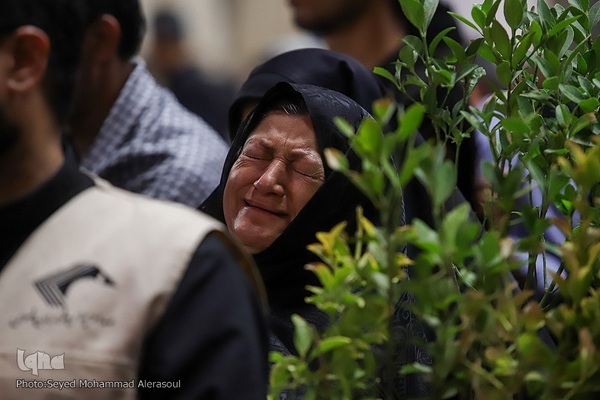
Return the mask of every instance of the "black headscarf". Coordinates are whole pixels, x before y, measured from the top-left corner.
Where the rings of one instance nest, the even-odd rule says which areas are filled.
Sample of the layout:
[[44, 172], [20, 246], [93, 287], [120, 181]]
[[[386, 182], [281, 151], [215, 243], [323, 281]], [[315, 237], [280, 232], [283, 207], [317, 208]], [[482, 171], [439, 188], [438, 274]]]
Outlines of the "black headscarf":
[[375, 100], [382, 98], [385, 94], [385, 89], [377, 77], [357, 60], [344, 54], [325, 49], [311, 48], [290, 51], [279, 55], [254, 68], [239, 90], [229, 110], [229, 132], [232, 140], [240, 126], [244, 106], [251, 102], [256, 102], [263, 96], [265, 92], [279, 82], [309, 84], [327, 88], [344, 94], [355, 101], [365, 109], [370, 111]]
[[[309, 309], [308, 319], [315, 325], [323, 327], [327, 320], [309, 310], [313, 307], [306, 305], [304, 299], [309, 293], [305, 290], [306, 285], [318, 285], [318, 281], [312, 272], [306, 270], [305, 265], [318, 259], [307, 249], [308, 245], [317, 242], [315, 234], [321, 231], [329, 231], [337, 224], [343, 221], [349, 221], [349, 232], [354, 233], [357, 206], [363, 206], [365, 216], [378, 224], [378, 213], [368, 198], [364, 195], [344, 176], [328, 168], [324, 161], [326, 177], [323, 184], [281, 235], [265, 250], [254, 256], [265, 284], [272, 314], [286, 319], [291, 313], [298, 313], [306, 317]], [[249, 116], [235, 137], [225, 162], [220, 184], [201, 207], [201, 210], [224, 222], [223, 209], [223, 193], [230, 171], [246, 141], [265, 114], [279, 100], [288, 96], [301, 96], [307, 107], [314, 128], [321, 156], [326, 148], [335, 148], [345, 153], [348, 158], [352, 169], [359, 170], [361, 163], [358, 157], [350, 150], [347, 138], [339, 132], [333, 121], [334, 117], [342, 117], [356, 128], [369, 114], [357, 103], [340, 93], [311, 85], [280, 83], [266, 93], [255, 109]], [[283, 332], [275, 332], [287, 347], [292, 341], [291, 330], [283, 329]]]

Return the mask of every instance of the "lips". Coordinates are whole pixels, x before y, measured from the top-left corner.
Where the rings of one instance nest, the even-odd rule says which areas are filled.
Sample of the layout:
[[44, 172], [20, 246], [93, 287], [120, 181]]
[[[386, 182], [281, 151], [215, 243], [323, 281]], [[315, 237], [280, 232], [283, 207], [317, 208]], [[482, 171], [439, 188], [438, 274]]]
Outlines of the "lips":
[[287, 217], [287, 213], [281, 211], [269, 206], [256, 201], [248, 200], [244, 200], [246, 206], [256, 210], [260, 211], [274, 215], [278, 217]]

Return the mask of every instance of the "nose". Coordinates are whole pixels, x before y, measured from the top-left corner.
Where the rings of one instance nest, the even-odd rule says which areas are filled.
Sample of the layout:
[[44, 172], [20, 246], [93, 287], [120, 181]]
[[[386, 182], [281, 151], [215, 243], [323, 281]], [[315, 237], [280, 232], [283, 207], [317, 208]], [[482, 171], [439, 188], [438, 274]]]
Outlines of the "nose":
[[287, 166], [285, 162], [278, 159], [274, 159], [254, 183], [253, 186], [263, 194], [273, 194], [283, 196], [284, 194], [284, 184], [287, 172]]

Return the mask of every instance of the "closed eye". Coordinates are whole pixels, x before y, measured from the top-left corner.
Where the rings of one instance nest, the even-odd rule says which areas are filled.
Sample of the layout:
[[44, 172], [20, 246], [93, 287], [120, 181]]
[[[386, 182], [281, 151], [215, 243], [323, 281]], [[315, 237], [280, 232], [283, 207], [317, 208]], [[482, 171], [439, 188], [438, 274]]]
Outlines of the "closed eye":
[[293, 166], [292, 169], [296, 172], [301, 175], [315, 180], [322, 181], [324, 180], [324, 171], [320, 168], [316, 166], [310, 165], [302, 165], [298, 166]]
[[247, 152], [243, 152], [242, 155], [248, 158], [255, 160], [266, 161], [268, 160], [268, 156], [266, 155], [252, 152], [252, 153]]
[[318, 172], [312, 173], [308, 173], [304, 172], [294, 169], [294, 171], [304, 176], [315, 180], [322, 181], [324, 180], [322, 173]]

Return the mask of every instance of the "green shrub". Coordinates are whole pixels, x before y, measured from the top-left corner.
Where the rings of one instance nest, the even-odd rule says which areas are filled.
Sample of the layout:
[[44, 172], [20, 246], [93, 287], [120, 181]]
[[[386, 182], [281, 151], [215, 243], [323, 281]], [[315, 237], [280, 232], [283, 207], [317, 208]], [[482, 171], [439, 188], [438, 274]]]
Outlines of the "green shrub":
[[[590, 34], [600, 20], [600, 1], [591, 6], [589, 0], [569, 0], [567, 8], [557, 5], [551, 8], [542, 0], [530, 11], [523, 0], [486, 0], [472, 9], [471, 18], [455, 17], [482, 35], [465, 47], [442, 34], [430, 39], [424, 35], [438, 0], [399, 0], [408, 18], [421, 31], [421, 37], [405, 36], [395, 76], [376, 68], [376, 72], [394, 81], [401, 92], [415, 85], [421, 90], [415, 104], [404, 111], [385, 99], [375, 106], [374, 120], [367, 120], [355, 133], [342, 121], [336, 121], [364, 162], [362, 172], [346, 171], [343, 156], [331, 151], [327, 154], [329, 165], [345, 174], [372, 199], [381, 213], [382, 226], [374, 226], [357, 210], [358, 232], [345, 232], [345, 224], [317, 235], [318, 243], [310, 247], [323, 261], [310, 267], [318, 276], [323, 287], [312, 288], [311, 302], [331, 316], [332, 325], [320, 334], [299, 317], [294, 317], [297, 357], [272, 353], [271, 397], [275, 399], [282, 390], [300, 389], [305, 399], [380, 398], [388, 382], [380, 377], [419, 373], [430, 383], [431, 398], [511, 399], [524, 394], [536, 399], [569, 399], [600, 398], [600, 170], [600, 40]], [[477, 130], [489, 139], [494, 161], [483, 166], [489, 186], [484, 217], [485, 230], [471, 215], [469, 205], [445, 208], [456, 184], [456, 169], [445, 152], [444, 140], [459, 143]], [[435, 341], [414, 343], [426, 349], [433, 359], [432, 365], [409, 363], [400, 370], [390, 360], [396, 358], [392, 327], [396, 305], [404, 306], [434, 333]], [[435, 224], [432, 228], [418, 220], [409, 226], [399, 225], [403, 186], [414, 177], [424, 185], [432, 199]], [[537, 258], [550, 252], [561, 256], [560, 272], [546, 283], [546, 294], [539, 302], [532, 297]], [[497, 85], [488, 101], [479, 110], [468, 103], [476, 84], [486, 73], [474, 60], [477, 55], [494, 64]], [[414, 147], [414, 135], [424, 117], [432, 120], [441, 142]], [[451, 108], [439, 107], [436, 94], [456, 86], [464, 88], [463, 100]], [[521, 266], [516, 253], [527, 253], [528, 271], [521, 292], [510, 273]], [[545, 242], [543, 234], [550, 225], [559, 228], [567, 239], [559, 245]], [[537, 187], [542, 196], [540, 204], [524, 204], [518, 201]], [[508, 234], [511, 223], [524, 225], [528, 235], [517, 239]], [[408, 244], [420, 248], [419, 256], [410, 261], [402, 251]], [[427, 76], [417, 76], [412, 66], [420, 58], [427, 67]], [[442, 41], [453, 51], [442, 58], [433, 55]], [[390, 117], [400, 121], [395, 132], [384, 132]], [[543, 340], [540, 329], [554, 336], [556, 347]], [[551, 205], [563, 213], [559, 218], [546, 218]], [[508, 28], [498, 22], [497, 14], [504, 13]], [[398, 154], [405, 154], [402, 164], [397, 166]]]

